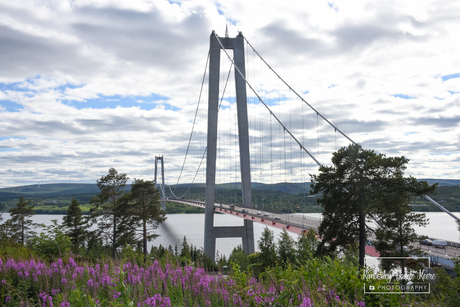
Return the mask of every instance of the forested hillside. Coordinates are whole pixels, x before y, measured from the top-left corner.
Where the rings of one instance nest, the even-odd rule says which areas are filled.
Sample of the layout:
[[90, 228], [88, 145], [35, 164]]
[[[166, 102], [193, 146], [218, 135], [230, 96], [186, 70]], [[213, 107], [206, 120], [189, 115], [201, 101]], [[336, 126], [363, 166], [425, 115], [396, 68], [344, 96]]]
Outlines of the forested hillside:
[[[38, 214], [65, 214], [73, 198], [76, 198], [81, 205], [84, 212], [89, 211], [89, 199], [100, 192], [96, 184], [61, 183], [59, 184], [48, 184], [23, 186], [0, 189], [0, 210], [4, 212], [15, 206], [21, 196], [32, 201], [31, 205], [35, 205], [34, 211]], [[268, 211], [288, 213], [299, 212], [321, 212], [321, 208], [316, 205], [316, 198], [309, 194], [310, 187], [308, 182], [304, 184], [296, 183], [285, 183], [271, 184], [253, 183], [253, 202], [254, 206]], [[423, 179], [432, 184], [438, 182], [438, 193], [430, 196], [451, 211], [460, 213], [460, 180]], [[239, 182], [222, 185], [219, 185], [216, 191], [216, 201], [228, 204], [232, 203], [237, 205], [241, 203], [241, 191]], [[173, 188], [175, 195], [182, 195], [188, 190], [186, 198], [203, 200], [205, 195], [205, 187], [201, 184], [185, 185]], [[167, 213], [202, 213], [204, 209], [179, 204], [167, 203]], [[425, 199], [421, 197], [413, 201], [413, 211], [441, 211], [437, 207], [431, 204]], [[132, 188], [130, 184], [123, 189], [128, 191]]]

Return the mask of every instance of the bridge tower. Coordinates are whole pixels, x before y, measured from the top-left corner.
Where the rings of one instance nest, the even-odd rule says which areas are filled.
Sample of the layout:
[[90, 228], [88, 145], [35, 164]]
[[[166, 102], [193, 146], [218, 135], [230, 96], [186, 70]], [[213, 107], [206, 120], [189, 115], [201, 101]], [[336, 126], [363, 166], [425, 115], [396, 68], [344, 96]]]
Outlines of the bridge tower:
[[[158, 162], [161, 161], [161, 170], [162, 182], [160, 186], [160, 191], [162, 194], [163, 198], [166, 198], [165, 191], [165, 186], [164, 167], [164, 161], [163, 156], [155, 156], [155, 164], [154, 179], [156, 187], [158, 188], [157, 173], [158, 175]], [[166, 211], [165, 205], [165, 201], [163, 201], [163, 203], [161, 205], [163, 210]]]
[[252, 207], [252, 198], [250, 165], [248, 122], [247, 105], [246, 83], [244, 79], [245, 75], [245, 67], [244, 38], [241, 32], [234, 38], [229, 38], [226, 32], [225, 39], [220, 39], [213, 31], [210, 38], [209, 80], [208, 109], [207, 150], [206, 185], [205, 214], [204, 245], [204, 252], [213, 259], [215, 258], [216, 244], [216, 238], [241, 237], [244, 251], [249, 254], [254, 252], [254, 239], [253, 222], [245, 219], [244, 226], [230, 226], [218, 227], [214, 226], [215, 185], [216, 175], [216, 163], [218, 127], [219, 84], [220, 68], [220, 56], [222, 48], [233, 50], [234, 64], [239, 69], [235, 69], [235, 80], [237, 107], [237, 116], [239, 140], [241, 180], [242, 184], [243, 207], [249, 208]]

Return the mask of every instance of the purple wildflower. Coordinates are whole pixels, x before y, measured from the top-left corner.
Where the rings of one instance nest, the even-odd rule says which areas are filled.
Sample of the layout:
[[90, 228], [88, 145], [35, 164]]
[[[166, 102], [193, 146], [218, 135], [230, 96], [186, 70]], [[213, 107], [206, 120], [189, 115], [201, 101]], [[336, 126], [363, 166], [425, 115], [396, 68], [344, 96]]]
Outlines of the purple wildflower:
[[298, 307], [312, 307], [312, 305], [311, 301], [309, 297], [304, 297], [303, 301], [301, 305]]

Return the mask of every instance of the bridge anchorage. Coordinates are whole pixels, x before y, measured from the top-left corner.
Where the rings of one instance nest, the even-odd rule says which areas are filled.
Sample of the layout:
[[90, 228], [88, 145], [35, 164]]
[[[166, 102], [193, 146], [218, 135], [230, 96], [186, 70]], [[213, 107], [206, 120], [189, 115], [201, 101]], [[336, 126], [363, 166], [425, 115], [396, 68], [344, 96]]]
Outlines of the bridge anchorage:
[[244, 38], [241, 32], [234, 38], [227, 37], [221, 41], [214, 30], [210, 37], [209, 66], [208, 118], [207, 137], [206, 186], [204, 244], [204, 251], [211, 259], [215, 259], [216, 245], [216, 238], [241, 237], [244, 251], [249, 254], [254, 252], [254, 238], [253, 221], [244, 220], [244, 226], [214, 226], [214, 213], [216, 182], [216, 163], [218, 128], [219, 90], [220, 60], [221, 49], [233, 49], [233, 59], [235, 67], [235, 80], [237, 111], [238, 137], [239, 142], [240, 162], [243, 207], [248, 208], [252, 208], [252, 199], [250, 165], [247, 101], [245, 74], [245, 65]]

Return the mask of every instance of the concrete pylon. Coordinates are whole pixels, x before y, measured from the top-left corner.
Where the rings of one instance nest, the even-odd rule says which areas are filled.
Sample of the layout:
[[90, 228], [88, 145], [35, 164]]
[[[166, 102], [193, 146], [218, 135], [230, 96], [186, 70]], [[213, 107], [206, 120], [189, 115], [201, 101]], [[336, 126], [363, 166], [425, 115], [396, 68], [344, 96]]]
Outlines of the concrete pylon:
[[[165, 186], [164, 167], [164, 161], [163, 156], [155, 156], [155, 165], [154, 178], [156, 188], [158, 185], [157, 179], [158, 169], [158, 163], [161, 159], [161, 169], [162, 183], [160, 187], [160, 190], [162, 194], [163, 198], [165, 198]], [[165, 202], [164, 200], [161, 205], [163, 210], [166, 211]]]
[[252, 197], [250, 167], [249, 139], [248, 126], [246, 84], [244, 79], [238, 71], [245, 75], [244, 37], [241, 32], [234, 38], [219, 39], [213, 30], [210, 39], [209, 82], [208, 106], [207, 157], [206, 180], [206, 193], [205, 208], [204, 251], [211, 259], [215, 259], [216, 243], [216, 238], [241, 237], [244, 251], [249, 254], [254, 252], [254, 239], [253, 222], [248, 220], [244, 220], [244, 226], [232, 226], [218, 227], [214, 226], [215, 185], [218, 125], [219, 84], [220, 68], [220, 57], [222, 46], [226, 49], [232, 49], [234, 56], [234, 62], [238, 70], [235, 69], [235, 81], [237, 105], [238, 131], [239, 136], [240, 164], [243, 201], [243, 207], [249, 208], [252, 207]]

